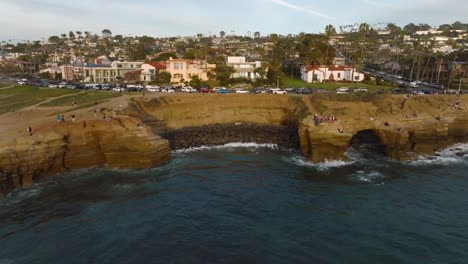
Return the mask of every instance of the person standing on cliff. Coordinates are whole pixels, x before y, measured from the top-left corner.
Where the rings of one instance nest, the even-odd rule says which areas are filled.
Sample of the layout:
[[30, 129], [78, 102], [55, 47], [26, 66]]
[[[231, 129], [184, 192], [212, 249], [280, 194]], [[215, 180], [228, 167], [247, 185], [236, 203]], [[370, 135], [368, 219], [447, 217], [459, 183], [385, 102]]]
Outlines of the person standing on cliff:
[[75, 115], [70, 116], [72, 117], [72, 121], [74, 124], [75, 120]]
[[32, 130], [31, 126], [28, 126], [27, 131], [30, 137], [31, 135], [32, 137]]
[[57, 113], [56, 118], [57, 123], [61, 122], [61, 118], [59, 114], [58, 115]]

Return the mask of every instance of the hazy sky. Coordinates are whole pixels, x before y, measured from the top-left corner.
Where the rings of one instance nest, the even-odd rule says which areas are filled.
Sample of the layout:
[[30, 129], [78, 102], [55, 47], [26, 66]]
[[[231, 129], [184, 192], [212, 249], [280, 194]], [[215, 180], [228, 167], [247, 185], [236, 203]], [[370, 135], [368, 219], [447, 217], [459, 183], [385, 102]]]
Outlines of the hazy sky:
[[222, 30], [229, 34], [232, 30], [237, 34], [259, 31], [264, 35], [274, 32], [282, 34], [305, 32], [320, 33], [327, 24], [332, 24], [338, 29], [340, 25], [368, 22], [372, 25], [381, 22], [393, 22], [403, 26], [410, 22], [436, 25], [458, 21], [468, 22], [468, 0], [298, 0], [128, 0], [0, 0], [0, 41], [12, 39], [23, 40], [34, 40], [71, 31], [90, 31], [94, 33], [100, 33], [102, 29], [109, 28], [114, 34], [130, 35], [146, 35], [155, 37], [185, 35], [193, 35], [197, 33], [218, 34]]

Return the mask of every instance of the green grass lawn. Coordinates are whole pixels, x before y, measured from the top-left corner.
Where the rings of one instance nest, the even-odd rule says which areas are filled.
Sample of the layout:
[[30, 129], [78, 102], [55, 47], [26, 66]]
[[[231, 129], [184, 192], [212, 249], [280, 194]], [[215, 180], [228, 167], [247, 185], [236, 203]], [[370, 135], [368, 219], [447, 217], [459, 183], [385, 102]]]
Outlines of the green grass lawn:
[[12, 86], [15, 84], [3, 82], [0, 82], [0, 88], [11, 86]]
[[40, 105], [41, 106], [71, 106], [74, 101], [77, 103], [77, 107], [82, 108], [85, 104], [90, 106], [94, 104], [94, 102], [100, 102], [122, 95], [118, 92], [90, 91], [86, 91], [72, 96], [64, 97], [55, 99], [51, 101]]
[[60, 96], [73, 94], [78, 92], [78, 91], [66, 89], [58, 89], [40, 88], [28, 86], [21, 86], [5, 89], [0, 89], [0, 114], [15, 111], [22, 108], [37, 104], [49, 98], [52, 98]]
[[363, 83], [327, 83], [329, 82], [321, 83], [308, 83], [303, 81], [299, 79], [285, 78], [286, 79], [282, 79], [283, 83], [282, 87], [287, 88], [287, 87], [296, 88], [306, 87], [313, 88], [322, 88], [326, 90], [336, 90], [337, 88], [344, 87], [348, 87], [352, 89], [352, 88], [363, 87], [367, 88], [369, 91], [375, 91], [383, 89], [385, 90], [394, 88], [389, 86], [385, 86], [371, 85]]

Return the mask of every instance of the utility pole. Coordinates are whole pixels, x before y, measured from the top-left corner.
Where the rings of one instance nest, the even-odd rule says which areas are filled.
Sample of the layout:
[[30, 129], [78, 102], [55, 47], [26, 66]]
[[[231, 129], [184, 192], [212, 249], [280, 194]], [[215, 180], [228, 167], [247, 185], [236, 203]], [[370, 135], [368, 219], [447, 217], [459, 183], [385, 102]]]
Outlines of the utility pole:
[[277, 80], [277, 88], [279, 88], [279, 81], [280, 77], [278, 75]]

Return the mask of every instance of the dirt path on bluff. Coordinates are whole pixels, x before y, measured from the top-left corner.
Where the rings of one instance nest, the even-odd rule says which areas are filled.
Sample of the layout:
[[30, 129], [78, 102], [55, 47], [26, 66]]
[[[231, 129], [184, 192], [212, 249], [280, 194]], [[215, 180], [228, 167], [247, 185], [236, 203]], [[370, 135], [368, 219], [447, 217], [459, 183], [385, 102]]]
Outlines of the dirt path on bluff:
[[[26, 136], [28, 135], [27, 130], [28, 126], [32, 126], [33, 134], [38, 130], [42, 130], [57, 124], [55, 117], [58, 114], [64, 115], [66, 122], [71, 122], [71, 116], [75, 115], [77, 121], [83, 120], [102, 119], [104, 113], [107, 116], [112, 117], [112, 109], [123, 109], [127, 107], [132, 98], [142, 98], [142, 93], [126, 94], [110, 99], [95, 106], [80, 109], [78, 105], [76, 110], [73, 111], [73, 107], [68, 106], [46, 107], [40, 106], [43, 104], [55, 99], [63, 97], [74, 96], [75, 95], [64, 95], [59, 97], [49, 98], [46, 99], [37, 104], [20, 109], [14, 112], [10, 112], [0, 115], [0, 146], [9, 144], [17, 139], [15, 138]], [[145, 98], [149, 99], [160, 96], [162, 95], [158, 93], [152, 93], [150, 94], [145, 94]], [[94, 112], [95, 107], [98, 112], [97, 117], [95, 117]]]

